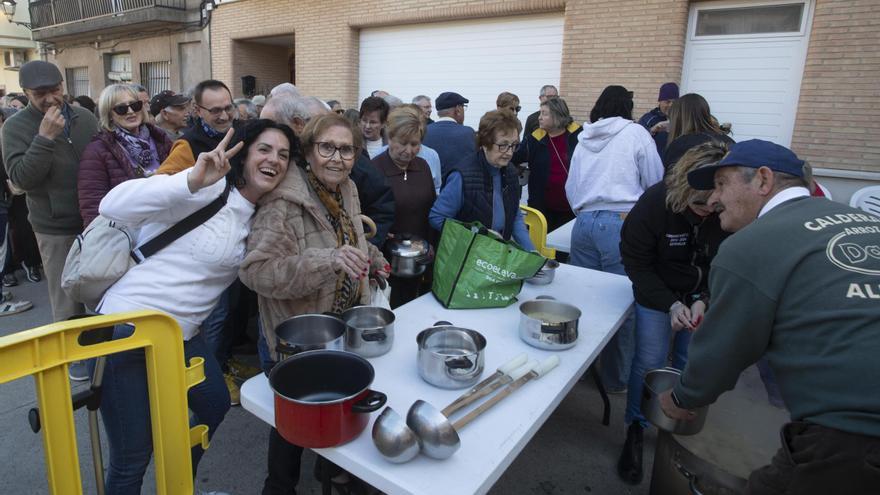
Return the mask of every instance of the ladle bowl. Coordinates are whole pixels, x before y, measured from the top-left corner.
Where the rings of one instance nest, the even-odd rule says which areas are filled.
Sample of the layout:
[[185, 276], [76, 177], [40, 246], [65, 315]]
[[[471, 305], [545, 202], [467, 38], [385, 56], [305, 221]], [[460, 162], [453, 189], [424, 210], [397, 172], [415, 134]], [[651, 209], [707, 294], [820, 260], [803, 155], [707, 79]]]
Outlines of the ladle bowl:
[[451, 421], [432, 405], [422, 400], [417, 400], [408, 411], [406, 423], [415, 434], [419, 440], [422, 452], [429, 457], [436, 459], [446, 459], [455, 453], [460, 447], [460, 438]]
[[417, 456], [420, 450], [419, 440], [417, 436], [400, 415], [389, 406], [385, 408], [375, 421], [372, 430], [372, 437], [374, 444], [384, 458], [393, 463], [405, 463]]

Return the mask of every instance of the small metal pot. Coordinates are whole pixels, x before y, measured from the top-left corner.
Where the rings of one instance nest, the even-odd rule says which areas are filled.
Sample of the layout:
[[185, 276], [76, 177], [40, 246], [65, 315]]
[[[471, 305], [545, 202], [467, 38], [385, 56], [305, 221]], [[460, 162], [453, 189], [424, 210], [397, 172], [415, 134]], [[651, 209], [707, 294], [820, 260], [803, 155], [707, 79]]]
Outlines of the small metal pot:
[[331, 315], [319, 314], [304, 314], [287, 319], [276, 327], [275, 332], [277, 340], [276, 349], [280, 361], [281, 360], [305, 351], [326, 349], [327, 350], [344, 350], [345, 342], [346, 325], [341, 319]]
[[648, 371], [645, 375], [641, 404], [641, 411], [645, 418], [660, 429], [678, 435], [695, 435], [701, 431], [705, 423], [708, 411], [708, 406], [704, 406], [694, 410], [696, 417], [691, 420], [678, 420], [668, 417], [662, 410], [659, 399], [660, 394], [674, 387], [679, 380], [681, 373], [678, 369], [667, 367]]
[[435, 386], [447, 389], [457, 389], [469, 387], [477, 383], [484, 369], [484, 353], [486, 340], [484, 336], [473, 330], [456, 327], [448, 322], [438, 322], [432, 327], [422, 331], [417, 335], [418, 353], [418, 371], [422, 379]]
[[376, 357], [384, 354], [391, 350], [394, 337], [394, 326], [395, 316], [393, 312], [385, 308], [370, 306], [357, 306], [342, 312], [341, 319], [346, 324], [345, 337], [345, 350], [352, 352], [364, 357]]
[[549, 350], [564, 350], [574, 346], [578, 337], [578, 323], [582, 312], [575, 306], [557, 301], [552, 296], [538, 296], [536, 299], [522, 303], [519, 308], [521, 314], [519, 328], [519, 333], [522, 340], [534, 347]]
[[427, 266], [430, 262], [429, 254], [430, 250], [430, 246], [427, 241], [416, 236], [408, 234], [402, 234], [397, 238], [386, 241], [389, 256], [390, 254], [391, 274], [396, 277], [407, 278], [412, 278], [421, 276], [426, 270]]
[[556, 269], [560, 266], [558, 261], [552, 259], [548, 259], [542, 268], [537, 272], [535, 276], [525, 280], [527, 283], [535, 285], [548, 285], [553, 281]]

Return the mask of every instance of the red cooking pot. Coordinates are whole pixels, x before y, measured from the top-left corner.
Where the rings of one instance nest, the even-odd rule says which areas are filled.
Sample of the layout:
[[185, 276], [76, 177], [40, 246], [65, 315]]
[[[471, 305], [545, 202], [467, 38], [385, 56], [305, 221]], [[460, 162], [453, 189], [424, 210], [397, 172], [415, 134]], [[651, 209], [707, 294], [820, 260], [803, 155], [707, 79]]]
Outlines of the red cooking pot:
[[367, 360], [353, 353], [330, 350], [316, 350], [297, 354], [278, 363], [269, 374], [269, 383], [274, 393], [275, 425], [280, 435], [290, 443], [307, 448], [326, 448], [341, 445], [356, 438], [366, 427], [371, 413], [382, 407], [386, 401], [386, 394], [368, 389], [374, 378], [374, 369]]

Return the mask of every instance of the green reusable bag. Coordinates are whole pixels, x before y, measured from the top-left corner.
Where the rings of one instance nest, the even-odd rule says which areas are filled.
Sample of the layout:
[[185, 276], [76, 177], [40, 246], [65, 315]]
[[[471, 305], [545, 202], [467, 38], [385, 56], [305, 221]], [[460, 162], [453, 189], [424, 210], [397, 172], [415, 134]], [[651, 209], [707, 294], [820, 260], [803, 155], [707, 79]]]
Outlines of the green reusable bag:
[[521, 290], [524, 279], [534, 277], [547, 260], [539, 254], [526, 251], [513, 241], [505, 241], [496, 233], [487, 229], [478, 222], [467, 224], [448, 218], [444, 223], [434, 265], [432, 292], [444, 307], [451, 309], [468, 309], [505, 307], [513, 303]]

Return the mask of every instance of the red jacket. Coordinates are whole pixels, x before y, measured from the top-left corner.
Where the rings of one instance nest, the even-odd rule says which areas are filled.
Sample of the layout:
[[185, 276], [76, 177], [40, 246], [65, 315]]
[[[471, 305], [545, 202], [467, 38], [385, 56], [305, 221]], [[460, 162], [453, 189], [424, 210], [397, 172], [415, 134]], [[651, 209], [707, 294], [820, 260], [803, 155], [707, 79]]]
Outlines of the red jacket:
[[[80, 161], [78, 175], [78, 197], [80, 212], [83, 219], [83, 225], [87, 226], [98, 214], [98, 209], [101, 199], [115, 186], [130, 179], [136, 178], [135, 170], [124, 148], [118, 143], [114, 133], [106, 130], [101, 130], [86, 147]], [[146, 124], [157, 149], [159, 163], [163, 162], [170, 152], [172, 142], [165, 131], [150, 124]]]

